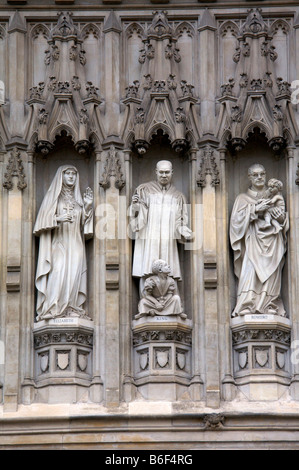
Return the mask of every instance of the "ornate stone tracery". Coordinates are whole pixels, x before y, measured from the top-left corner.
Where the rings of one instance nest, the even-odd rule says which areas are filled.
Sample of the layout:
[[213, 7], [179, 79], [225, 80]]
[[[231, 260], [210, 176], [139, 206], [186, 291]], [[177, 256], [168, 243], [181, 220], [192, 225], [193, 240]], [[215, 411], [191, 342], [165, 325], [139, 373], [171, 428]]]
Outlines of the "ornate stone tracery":
[[[0, 367], [0, 392], [4, 383], [4, 402], [66, 402], [71, 403], [83, 400], [117, 406], [123, 401], [159, 401], [162, 396], [176, 406], [202, 404], [216, 408], [238, 396], [247, 401], [258, 400], [261, 392], [277, 401], [287, 391], [298, 399], [298, 367], [290, 362], [292, 339], [299, 336], [291, 324], [297, 318], [298, 232], [296, 227], [299, 178], [298, 147], [298, 111], [292, 94], [299, 26], [293, 12], [274, 8], [219, 12], [217, 8], [197, 6], [187, 12], [178, 7], [163, 11], [103, 9], [92, 15], [82, 11], [52, 13], [41, 24], [41, 17], [25, 8], [10, 14], [9, 25], [0, 20], [0, 58], [3, 65], [0, 95], [0, 163], [2, 194], [0, 211], [4, 221], [0, 246], [0, 281], [4, 287], [0, 297], [2, 325], [15, 326], [14, 338], [19, 357], [24, 351], [25, 379], [21, 384], [18, 360], [8, 348], [5, 372]], [[98, 227], [108, 208], [114, 217], [115, 237], [96, 237], [87, 243], [87, 273], [90, 292], [88, 300], [93, 317], [76, 319], [72, 309], [59, 322], [52, 318], [33, 323], [36, 293], [33, 282], [38, 249], [32, 242], [32, 223], [56, 165], [75, 160], [84, 180], [94, 183]], [[188, 318], [161, 310], [135, 317], [138, 311], [137, 283], [132, 276], [132, 255], [138, 242], [127, 233], [127, 211], [134, 184], [146, 186], [152, 164], [164, 157], [170, 159], [176, 169], [176, 183], [190, 204], [191, 229], [199, 240], [184, 252], [181, 243], [178, 248], [183, 283], [179, 298]], [[271, 174], [283, 182], [283, 195], [290, 222], [282, 278], [281, 296], [285, 306], [285, 317], [274, 310], [264, 312], [249, 311], [230, 319], [237, 297], [237, 280], [233, 277], [232, 258], [228, 237], [229, 218], [235, 196], [245, 189], [245, 165], [255, 157], [264, 163]], [[202, 418], [201, 430], [224, 430], [224, 416], [219, 413]], [[11, 395], [5, 385], [10, 379], [10, 370], [14, 376]], [[147, 307], [156, 297], [148, 290]], [[274, 225], [268, 217], [267, 236]], [[18, 69], [17, 81], [11, 74]], [[18, 58], [12, 53], [19, 48]]]
[[[84, 68], [86, 61], [86, 52], [83, 48], [83, 38], [87, 33], [87, 29], [80, 31], [69, 12], [59, 14], [57, 24], [53, 26], [47, 38], [49, 47], [45, 52], [45, 63], [48, 70], [44, 81], [30, 88], [30, 98], [28, 103], [34, 110], [29, 128], [29, 132], [34, 130], [34, 115], [40, 113], [39, 103], [43, 105], [48, 115], [48, 126], [39, 125], [37, 130], [38, 136], [36, 149], [46, 156], [52, 148], [55, 138], [63, 129], [72, 137], [77, 151], [81, 153], [87, 152], [91, 143], [89, 139], [90, 128], [95, 120], [98, 126], [98, 107], [101, 103], [98, 87], [91, 82], [86, 80]], [[88, 32], [92, 31], [98, 37], [98, 30], [94, 25], [90, 25]], [[82, 109], [86, 110], [86, 119], [82, 121]], [[100, 134], [103, 130], [100, 123]]]
[[[238, 152], [244, 148], [249, 134], [255, 126], [259, 128], [266, 134], [270, 148], [276, 153], [280, 153], [287, 145], [286, 135], [285, 131], [287, 127], [291, 130], [293, 140], [297, 132], [292, 109], [290, 105], [290, 84], [282, 78], [276, 76], [274, 64], [278, 56], [272, 41], [273, 37], [270, 29], [263, 17], [261, 9], [251, 9], [245, 21], [240, 28], [239, 44], [233, 57], [233, 61], [237, 64], [235, 75], [231, 77], [228, 84], [222, 85], [222, 96], [219, 100], [224, 107], [232, 122], [230, 126], [230, 145], [233, 150]], [[220, 137], [226, 118], [223, 113], [219, 131]], [[277, 123], [277, 106], [280, 106], [282, 118]], [[234, 115], [237, 105], [239, 118], [237, 124]], [[275, 120], [277, 125], [272, 125]], [[287, 34], [287, 28], [284, 29]]]
[[16, 147], [11, 152], [4, 176], [3, 187], [9, 190], [13, 189], [13, 177], [17, 177], [18, 181], [17, 186], [19, 190], [24, 190], [27, 186], [27, 182], [26, 184], [25, 177], [24, 168], [22, 160], [21, 153]]
[[[138, 82], [138, 89], [132, 95], [134, 84], [127, 87], [127, 95], [124, 102], [129, 107], [130, 119], [127, 123], [134, 123], [135, 147], [142, 156], [147, 150], [152, 136], [159, 128], [169, 136], [173, 149], [178, 152], [184, 152], [188, 148], [187, 129], [193, 128], [194, 124], [192, 117], [192, 105], [199, 103], [194, 94], [194, 86], [188, 83], [178, 72], [177, 64], [181, 61], [179, 49], [176, 44], [181, 31], [178, 27], [175, 31], [168, 21], [167, 12], [154, 12], [152, 23], [147, 28], [143, 39], [144, 47], [140, 52], [139, 61], [142, 65], [141, 76]], [[165, 52], [158, 55], [155, 51], [160, 49], [160, 45]], [[184, 119], [178, 119], [178, 109], [182, 117], [184, 114]], [[142, 108], [142, 121], [140, 121], [140, 112]], [[193, 129], [194, 134], [199, 129]]]

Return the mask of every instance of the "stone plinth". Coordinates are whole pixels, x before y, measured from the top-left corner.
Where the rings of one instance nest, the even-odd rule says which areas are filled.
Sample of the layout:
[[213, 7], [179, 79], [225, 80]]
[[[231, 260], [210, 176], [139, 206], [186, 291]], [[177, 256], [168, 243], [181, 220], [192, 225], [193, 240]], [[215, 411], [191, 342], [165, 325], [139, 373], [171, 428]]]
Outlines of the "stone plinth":
[[134, 379], [139, 391], [144, 398], [155, 400], [175, 400], [185, 392], [190, 383], [191, 375], [191, 358], [192, 326], [191, 321], [187, 319], [183, 320], [178, 316], [161, 316], [152, 317], [144, 317], [138, 320], [133, 320]]
[[93, 326], [93, 321], [69, 317], [43, 321], [36, 323], [33, 330], [35, 354], [35, 378], [37, 397], [37, 401], [47, 401], [50, 403], [71, 403], [80, 400], [86, 401], [88, 398], [88, 388], [91, 384], [92, 376]]
[[290, 354], [291, 323], [289, 319], [275, 315], [264, 315], [257, 314], [253, 315], [246, 315], [238, 317], [232, 319], [231, 323], [234, 361], [234, 374], [236, 383], [242, 392], [251, 400], [278, 400], [287, 389], [291, 379]]

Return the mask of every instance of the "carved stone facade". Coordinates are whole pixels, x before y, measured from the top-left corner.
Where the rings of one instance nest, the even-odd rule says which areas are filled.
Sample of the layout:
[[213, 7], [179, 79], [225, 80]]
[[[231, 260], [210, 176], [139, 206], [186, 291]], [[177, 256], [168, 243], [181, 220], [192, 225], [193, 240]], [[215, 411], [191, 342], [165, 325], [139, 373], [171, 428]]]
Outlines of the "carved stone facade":
[[[156, 449], [165, 449], [298, 448], [299, 400], [299, 254], [299, 152], [298, 148], [299, 8], [295, 3], [264, 1], [259, 9], [254, 2], [201, 1], [188, 3], [150, 0], [142, 2], [114, 1], [42, 0], [38, 8], [31, 0], [0, 0], [0, 392], [1, 448], [39, 448]], [[80, 176], [80, 185], [58, 183], [55, 174], [64, 179], [67, 168]], [[145, 269], [146, 261], [163, 261], [168, 271]], [[159, 175], [157, 162], [165, 162], [172, 178]], [[166, 248], [157, 250], [156, 233], [161, 241], [169, 228]], [[51, 297], [45, 316], [38, 308], [47, 296]], [[63, 288], [48, 288], [50, 274]], [[75, 244], [63, 243], [61, 226]], [[148, 243], [138, 244], [144, 226]], [[57, 307], [61, 297], [68, 297], [62, 311]], [[38, 216], [45, 224], [34, 230]], [[74, 212], [79, 220], [77, 232], [74, 226]], [[84, 235], [86, 219], [92, 226]]]

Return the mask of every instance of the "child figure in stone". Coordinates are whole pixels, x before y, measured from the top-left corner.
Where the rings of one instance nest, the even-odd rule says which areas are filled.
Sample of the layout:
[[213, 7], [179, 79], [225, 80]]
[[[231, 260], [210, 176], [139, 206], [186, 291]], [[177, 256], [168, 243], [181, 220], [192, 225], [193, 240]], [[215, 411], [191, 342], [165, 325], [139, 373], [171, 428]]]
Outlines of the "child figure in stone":
[[277, 179], [273, 178], [268, 181], [267, 185], [267, 189], [265, 193], [265, 198], [269, 199], [268, 203], [269, 207], [264, 213], [264, 219], [269, 227], [271, 225], [280, 230], [281, 225], [279, 220], [277, 220], [272, 216], [271, 211], [272, 208], [281, 208], [285, 213], [285, 204], [284, 199], [281, 193], [283, 187], [283, 183]]
[[171, 269], [167, 262], [163, 260], [155, 260], [152, 265], [152, 271], [153, 275], [148, 277], [145, 281], [143, 292], [143, 296], [138, 305], [138, 314], [134, 317], [137, 319], [148, 315], [152, 316], [161, 315], [165, 316], [172, 315], [179, 315], [182, 319], [186, 319], [187, 315], [183, 313], [183, 311], [180, 297], [177, 293], [177, 286], [175, 280], [170, 275]]

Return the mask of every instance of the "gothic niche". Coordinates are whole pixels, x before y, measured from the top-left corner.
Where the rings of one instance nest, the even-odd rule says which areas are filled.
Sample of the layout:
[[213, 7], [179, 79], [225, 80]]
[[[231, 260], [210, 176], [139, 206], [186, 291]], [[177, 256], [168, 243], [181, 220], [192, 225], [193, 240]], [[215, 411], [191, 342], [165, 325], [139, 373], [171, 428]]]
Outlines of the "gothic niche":
[[227, 180], [235, 183], [227, 185], [230, 217], [229, 235], [231, 264], [230, 269], [230, 287], [231, 297], [230, 312], [233, 341], [234, 375], [236, 383], [248, 398], [254, 400], [259, 396], [260, 391], [258, 382], [262, 380], [264, 389], [278, 400], [290, 382], [289, 350], [291, 325], [290, 318], [292, 314], [289, 309], [288, 248], [289, 217], [287, 211], [286, 158], [275, 158], [274, 150], [270, 149], [265, 135], [256, 130], [249, 135], [246, 147], [238, 153], [238, 158], [228, 158], [227, 171]]
[[[287, 190], [286, 185], [286, 160], [282, 158], [277, 159], [274, 152], [269, 148], [266, 136], [256, 128], [249, 136], [246, 147], [238, 153], [238, 158], [229, 157], [227, 167], [227, 178], [235, 183], [228, 186], [228, 194], [230, 221], [231, 269], [230, 275], [231, 295], [231, 312], [233, 317], [243, 314], [243, 307], [245, 313], [256, 314], [262, 314], [269, 313], [287, 317], [288, 296], [287, 292], [288, 281], [285, 266], [287, 259], [287, 245], [288, 219], [286, 203]], [[273, 228], [273, 238], [276, 232], [279, 238], [274, 243], [278, 244], [272, 255], [274, 265], [279, 271], [279, 279], [275, 291], [278, 296], [273, 307], [269, 296], [259, 304], [255, 296], [256, 303], [250, 303], [249, 299], [241, 301], [244, 279], [240, 279], [241, 273], [246, 271], [243, 257], [244, 249], [240, 258], [237, 245], [242, 242], [239, 231], [235, 228], [234, 213], [237, 209], [237, 198], [242, 194], [252, 191], [251, 184], [251, 169], [254, 164], [259, 164], [263, 171], [260, 177], [264, 181], [260, 191], [256, 190], [254, 194], [260, 194], [260, 199], [265, 198], [270, 201], [263, 213], [259, 213], [258, 218], [266, 226], [262, 229], [267, 231], [269, 236]], [[271, 200], [281, 208], [285, 214], [284, 220], [278, 221], [272, 220], [268, 211], [273, 212]], [[260, 267], [264, 274], [258, 277], [265, 276], [268, 268], [271, 272], [270, 258], [267, 267]], [[255, 195], [255, 204], [261, 202]], [[274, 261], [276, 255], [281, 258]], [[244, 221], [244, 230], [246, 225]], [[254, 248], [250, 249], [255, 252]]]
[[[92, 191], [93, 183], [93, 157], [87, 159], [75, 151], [72, 140], [64, 133], [55, 139], [53, 149], [48, 157], [37, 154], [36, 163], [36, 215], [35, 228], [37, 256], [37, 276], [36, 280], [37, 294], [37, 321], [52, 318], [73, 315], [84, 318], [93, 318], [89, 303], [93, 292], [92, 282], [88, 282], [88, 296], [86, 288], [87, 278], [92, 279], [93, 262], [92, 257], [93, 197]], [[53, 223], [53, 216], [57, 217], [58, 211], [60, 216], [67, 216], [68, 224], [74, 232], [67, 230], [69, 239], [63, 252], [65, 256], [69, 256], [69, 265], [73, 267], [72, 255], [77, 259], [78, 251], [82, 253], [79, 270], [82, 269], [82, 274], [74, 277], [81, 280], [78, 285], [77, 291], [75, 304], [71, 306], [66, 298], [61, 303], [59, 299], [54, 302], [57, 307], [47, 309], [47, 294], [45, 293], [49, 280], [45, 275], [43, 256], [48, 259], [45, 249], [50, 249], [49, 243], [55, 241], [55, 227], [61, 226], [61, 230], [65, 225], [65, 221]], [[70, 189], [63, 184], [63, 175], [60, 170], [72, 167], [74, 172], [75, 186]], [[71, 239], [76, 239], [79, 244], [73, 253], [68, 253], [68, 248], [71, 248]], [[54, 291], [58, 292], [63, 288], [66, 292], [64, 280], [60, 278], [61, 285], [56, 288], [51, 288], [53, 297]], [[54, 204], [61, 199], [61, 210], [55, 210]], [[54, 227], [52, 231], [44, 231], [43, 226]], [[65, 272], [69, 283], [71, 283], [72, 275]], [[81, 237], [81, 222], [83, 224], [85, 236]], [[51, 209], [49, 201], [52, 193], [53, 207]], [[56, 274], [51, 282], [57, 282], [58, 278]], [[60, 310], [57, 305], [65, 305], [65, 309]], [[78, 222], [78, 229], [78, 237], [75, 232]], [[59, 256], [54, 258], [59, 264]], [[56, 190], [57, 194], [54, 198], [53, 194]], [[59, 237], [64, 236], [62, 232]]]
[[86, 158], [75, 150], [72, 139], [64, 134], [55, 139], [53, 148], [47, 158], [40, 154], [36, 153], [36, 214], [33, 232], [36, 240], [36, 273], [35, 280], [36, 292], [35, 307], [36, 313], [33, 330], [35, 357], [35, 380], [37, 388], [37, 396], [39, 400], [47, 399], [50, 403], [56, 399], [53, 384], [58, 379], [66, 379], [63, 383], [63, 399], [67, 402], [75, 396], [92, 393], [90, 388], [93, 371], [93, 297], [94, 293], [93, 276], [93, 232], [94, 202], [93, 188], [94, 172], [94, 158]]
[[133, 260], [132, 265], [133, 287], [132, 319], [133, 331], [134, 377], [140, 393], [145, 397], [151, 399], [159, 399], [156, 388], [151, 385], [155, 382], [163, 383], [163, 393], [171, 399], [178, 399], [179, 394], [190, 385], [191, 371], [191, 341], [192, 333], [190, 281], [190, 258], [185, 246], [193, 239], [187, 202], [188, 190], [188, 179], [186, 175], [188, 168], [188, 162], [177, 155], [162, 135], [156, 142], [154, 138], [151, 146], [143, 157], [135, 156], [133, 160], [133, 180], [136, 185], [133, 189], [133, 194], [130, 209], [130, 227], [133, 240]]
[[79, 173], [75, 165], [67, 164], [59, 167], [39, 209], [34, 228], [34, 235], [40, 238], [36, 276], [37, 300], [37, 321], [58, 318], [69, 317], [67, 316], [91, 319], [83, 308], [87, 297], [87, 268], [85, 246], [85, 238], [91, 238], [93, 234], [93, 191], [88, 186], [82, 198], [80, 186]]
[[[133, 318], [138, 312], [138, 305], [143, 295], [144, 283], [148, 275], [152, 273], [152, 263], [160, 258], [170, 265], [171, 273], [174, 277], [182, 303], [182, 312], [189, 317], [191, 311], [189, 287], [190, 283], [190, 254], [186, 245], [192, 239], [190, 213], [188, 205], [189, 201], [188, 166], [188, 161], [180, 157], [171, 147], [168, 137], [159, 132], [151, 139], [151, 144], [145, 155], [141, 159], [138, 153], [133, 153], [133, 170], [132, 179], [134, 183], [130, 212], [131, 220], [130, 227], [134, 253], [132, 269], [133, 281], [133, 302], [132, 306]], [[181, 232], [172, 233], [172, 222], [169, 218], [171, 213], [162, 215], [155, 208], [157, 204], [162, 208], [164, 199], [166, 210], [172, 203], [176, 208], [178, 203], [181, 213], [176, 215], [182, 222]], [[147, 232], [152, 230], [159, 231], [159, 237], [167, 239], [155, 242], [156, 249], [152, 252], [146, 242]], [[149, 201], [153, 202], [151, 213], [155, 218], [146, 226], [142, 226], [142, 219], [146, 215], [142, 213]], [[161, 183], [162, 178], [159, 174], [159, 162], [164, 162], [165, 169], [170, 173], [167, 184]], [[172, 214], [175, 218], [176, 211]]]

